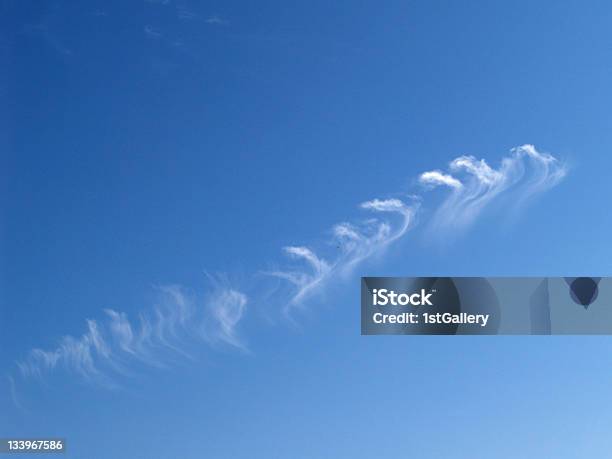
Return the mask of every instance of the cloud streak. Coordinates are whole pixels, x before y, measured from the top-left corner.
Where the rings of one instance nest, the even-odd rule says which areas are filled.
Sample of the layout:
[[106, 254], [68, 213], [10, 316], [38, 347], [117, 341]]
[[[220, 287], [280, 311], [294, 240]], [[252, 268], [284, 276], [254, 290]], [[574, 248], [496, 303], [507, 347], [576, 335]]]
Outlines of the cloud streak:
[[[133, 319], [125, 312], [105, 308], [103, 320], [87, 320], [85, 330], [79, 337], [66, 336], [52, 349], [33, 349], [17, 365], [17, 374], [8, 375], [13, 398], [17, 404], [15, 375], [27, 380], [61, 370], [78, 376], [85, 380], [106, 384], [132, 362], [159, 368], [167, 367], [176, 357], [191, 358], [188, 351], [193, 343], [199, 341], [215, 348], [225, 346], [249, 352], [239, 330], [245, 318], [251, 297], [232, 287], [226, 278], [209, 276], [210, 286], [207, 295], [198, 300], [179, 285], [159, 287], [159, 301]], [[351, 275], [358, 265], [385, 252], [388, 247], [406, 235], [415, 225], [420, 212], [421, 198], [413, 195], [408, 203], [401, 199], [373, 199], [359, 204], [361, 211], [368, 213], [367, 217], [354, 221], [342, 221], [333, 225], [322, 249], [299, 244], [286, 245], [283, 251], [289, 262], [281, 268], [264, 271], [267, 276], [277, 279], [286, 296], [277, 291], [285, 316], [291, 319], [293, 311], [305, 307], [306, 302], [322, 294], [332, 281]], [[496, 169], [483, 160], [467, 155], [457, 157], [449, 163], [447, 172], [437, 169], [424, 172], [418, 176], [418, 183], [427, 190], [439, 187], [446, 189], [448, 193], [429, 220], [429, 228], [443, 232], [462, 230], [473, 224], [486, 207], [499, 200], [501, 210], [512, 211], [531, 197], [556, 186], [567, 174], [567, 166], [552, 155], [540, 152], [532, 145], [522, 145], [511, 150]], [[509, 198], [502, 201], [502, 194]]]
[[447, 186], [451, 188], [458, 189], [462, 188], [463, 184], [457, 179], [448, 174], [445, 174], [437, 170], [432, 170], [434, 171], [425, 172], [420, 175], [419, 180], [421, 184], [433, 187], [440, 186]]
[[23, 379], [40, 378], [44, 375], [61, 370], [78, 376], [85, 380], [105, 385], [111, 385], [112, 375], [122, 373], [121, 368], [124, 363], [135, 360], [153, 367], [163, 367], [177, 355], [188, 357], [186, 342], [200, 340], [212, 343], [220, 343], [246, 350], [239, 336], [238, 327], [246, 312], [248, 300], [246, 295], [225, 285], [218, 283], [200, 306], [179, 286], [160, 287], [159, 302], [145, 313], [141, 313], [137, 321], [130, 320], [127, 313], [105, 308], [106, 321], [87, 320], [85, 332], [80, 337], [64, 336], [56, 347], [47, 350], [32, 349], [25, 358], [17, 363], [18, 372]]
[[292, 287], [289, 300], [284, 308], [285, 314], [290, 314], [293, 309], [301, 306], [305, 299], [320, 292], [326, 287], [330, 280], [340, 275], [347, 275], [361, 262], [381, 252], [390, 244], [403, 236], [409, 229], [413, 223], [418, 208], [418, 204], [409, 205], [398, 199], [376, 199], [360, 204], [362, 209], [379, 214], [387, 214], [395, 216], [396, 220], [377, 218], [372, 218], [360, 223], [341, 222], [333, 226], [331, 245], [339, 252], [329, 261], [318, 255], [312, 249], [302, 246], [289, 246], [284, 248], [285, 254], [301, 263], [301, 268], [268, 271], [267, 274], [289, 282]]
[[[547, 190], [559, 183], [567, 173], [567, 166], [551, 155], [539, 152], [533, 145], [526, 144], [512, 149], [507, 157], [503, 158], [498, 169], [492, 168], [485, 160], [465, 155], [450, 161], [448, 173], [437, 169], [424, 172], [418, 176], [418, 182], [427, 189], [444, 187], [450, 190], [450, 194], [434, 213], [429, 225], [437, 231], [464, 229], [473, 224], [482, 211], [495, 199], [506, 193], [512, 196], [512, 201], [507, 207], [511, 212], [532, 196]], [[360, 263], [377, 254], [383, 252], [386, 247], [406, 234], [415, 222], [419, 209], [418, 196], [416, 203], [409, 205], [398, 199], [374, 199], [360, 204], [361, 209], [376, 213], [377, 217], [357, 224], [345, 222], [333, 226], [333, 237], [329, 245], [335, 246], [340, 252], [331, 256], [322, 256], [309, 247], [299, 245], [284, 247], [284, 252], [299, 264], [298, 268], [274, 270], [265, 273], [288, 282], [293, 288], [284, 310], [289, 315], [294, 308], [301, 307], [307, 299], [324, 291], [330, 280], [342, 274], [348, 274]], [[394, 215], [396, 220], [382, 219], [381, 215]]]
[[91, 378], [99, 374], [98, 368], [94, 362], [98, 360], [107, 360], [110, 356], [110, 349], [101, 334], [97, 322], [93, 320], [86, 320], [87, 330], [80, 338], [65, 336], [57, 347], [51, 350], [33, 349], [26, 360], [18, 363], [22, 376], [41, 376], [43, 372], [54, 370], [60, 366], [74, 372], [87, 379]]
[[209, 342], [213, 344], [223, 343], [240, 349], [246, 351], [247, 349], [237, 332], [237, 326], [242, 319], [246, 311], [248, 301], [246, 295], [234, 289], [225, 288], [219, 289], [209, 298], [206, 305], [208, 314], [212, 319], [205, 322], [205, 327], [204, 335]]
[[439, 231], [464, 229], [471, 225], [487, 206], [504, 194], [512, 195], [514, 202], [503, 206], [511, 212], [514, 211], [529, 198], [556, 186], [567, 175], [567, 166], [548, 153], [539, 153], [533, 145], [526, 144], [512, 149], [509, 156], [503, 158], [499, 167], [495, 170], [483, 159], [478, 160], [473, 156], [459, 156], [450, 162], [449, 169], [452, 175], [435, 170], [426, 172], [419, 176], [419, 182], [427, 187], [446, 186], [452, 191], [435, 212], [429, 226]]

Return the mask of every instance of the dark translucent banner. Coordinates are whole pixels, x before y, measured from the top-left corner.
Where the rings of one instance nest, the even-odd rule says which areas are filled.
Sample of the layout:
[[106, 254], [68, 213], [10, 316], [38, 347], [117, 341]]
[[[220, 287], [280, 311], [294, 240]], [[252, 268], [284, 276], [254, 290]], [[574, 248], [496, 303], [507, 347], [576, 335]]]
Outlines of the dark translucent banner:
[[500, 278], [492, 277], [424, 277], [410, 278], [388, 277], [364, 277], [361, 281], [361, 334], [366, 335], [389, 334], [425, 335], [444, 334], [455, 335], [506, 334], [539, 335], [562, 334], [612, 334], [612, 277], [559, 277], [555, 278], [533, 277]]

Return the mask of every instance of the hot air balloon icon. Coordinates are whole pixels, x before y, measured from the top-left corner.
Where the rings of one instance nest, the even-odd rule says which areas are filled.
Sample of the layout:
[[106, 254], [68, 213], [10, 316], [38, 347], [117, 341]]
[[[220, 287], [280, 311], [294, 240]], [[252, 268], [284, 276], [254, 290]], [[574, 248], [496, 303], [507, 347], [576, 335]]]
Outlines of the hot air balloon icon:
[[597, 298], [599, 293], [599, 287], [598, 287], [601, 277], [564, 277], [565, 280], [569, 287], [570, 295], [573, 301], [578, 304], [583, 306], [586, 310]]

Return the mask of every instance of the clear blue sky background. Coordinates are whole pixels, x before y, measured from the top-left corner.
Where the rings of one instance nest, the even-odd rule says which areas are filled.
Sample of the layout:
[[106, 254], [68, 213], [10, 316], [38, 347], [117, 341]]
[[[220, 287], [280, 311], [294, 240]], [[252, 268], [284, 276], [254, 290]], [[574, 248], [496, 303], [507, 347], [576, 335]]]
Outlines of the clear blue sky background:
[[123, 381], [121, 390], [106, 390], [61, 373], [26, 391], [27, 410], [14, 407], [4, 381], [0, 402], [0, 436], [63, 436], [69, 440], [69, 457], [98, 458], [315, 458], [429, 458], [600, 457], [610, 451], [612, 344], [608, 338], [560, 337], [363, 337], [359, 336], [359, 275], [612, 275], [611, 157], [612, 5], [606, 1], [424, 2], [175, 2], [158, 1], [51, 2], [5, 1], [0, 8], [0, 159], [1, 262], [0, 295], [0, 361], [6, 374], [33, 347], [52, 348], [62, 336], [83, 334], [86, 318], [99, 318], [107, 306], [134, 314], [150, 305], [155, 285], [180, 284], [197, 291], [204, 288], [204, 272], [225, 272], [238, 283], [250, 283], [250, 274], [282, 259], [281, 246], [318, 241], [332, 224], [359, 215], [358, 202], [411, 189], [419, 172], [442, 167], [459, 154], [474, 154], [495, 164], [511, 148], [528, 142], [569, 161], [571, 172], [560, 185], [532, 203], [512, 226], [501, 226], [498, 219], [486, 216], [451, 245], [434, 245], [419, 226], [381, 258], [359, 266], [353, 277], [334, 286], [322, 300], [311, 301], [297, 329], [283, 320], [276, 303], [250, 305], [242, 330], [252, 354], [202, 348], [195, 362], [178, 359], [169, 370], [140, 371]]

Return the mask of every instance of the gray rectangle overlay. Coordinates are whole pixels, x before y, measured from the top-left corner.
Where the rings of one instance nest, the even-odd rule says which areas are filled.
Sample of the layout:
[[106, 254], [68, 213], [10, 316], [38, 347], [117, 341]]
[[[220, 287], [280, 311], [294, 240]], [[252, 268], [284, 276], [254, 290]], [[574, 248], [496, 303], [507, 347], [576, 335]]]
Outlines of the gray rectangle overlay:
[[488, 335], [503, 334], [536, 335], [563, 334], [612, 334], [612, 277], [388, 277], [362, 277], [361, 282], [361, 334], [366, 335], [393, 334], [415, 335]]

